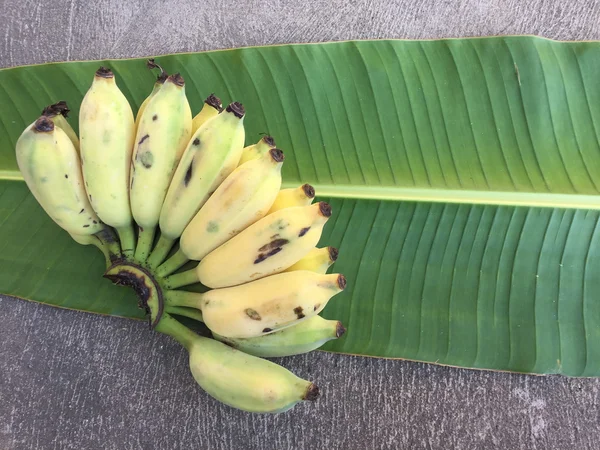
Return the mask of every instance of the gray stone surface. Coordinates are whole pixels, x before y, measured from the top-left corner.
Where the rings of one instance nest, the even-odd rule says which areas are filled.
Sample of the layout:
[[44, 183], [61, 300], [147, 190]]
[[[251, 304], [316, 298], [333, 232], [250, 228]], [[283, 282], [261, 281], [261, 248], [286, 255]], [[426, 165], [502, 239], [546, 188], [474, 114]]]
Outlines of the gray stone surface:
[[[232, 410], [207, 397], [191, 380], [184, 351], [168, 338], [148, 331], [144, 323], [56, 309], [0, 296], [0, 449], [176, 449], [180, 448], [301, 449], [441, 448], [446, 449], [593, 449], [600, 443], [600, 381], [462, 370], [408, 362], [344, 356], [317, 352], [280, 361], [301, 376], [316, 380], [324, 393], [319, 401], [277, 416], [253, 415]], [[139, 56], [263, 44], [369, 38], [426, 38], [510, 34], [536, 34], [559, 39], [600, 39], [600, 4], [596, 1], [445, 0], [355, 1], [189, 1], [165, 2], [141, 0], [84, 2], [80, 0], [44, 2], [0, 0], [0, 67], [65, 60]]]

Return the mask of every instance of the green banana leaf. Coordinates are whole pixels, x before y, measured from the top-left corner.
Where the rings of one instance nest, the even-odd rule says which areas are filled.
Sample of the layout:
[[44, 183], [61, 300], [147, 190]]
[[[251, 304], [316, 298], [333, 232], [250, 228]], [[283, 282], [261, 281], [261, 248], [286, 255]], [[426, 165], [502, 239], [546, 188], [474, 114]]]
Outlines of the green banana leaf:
[[[600, 214], [600, 42], [563, 43], [534, 37], [496, 37], [492, 38], [427, 41], [369, 41], [263, 47], [158, 57], [168, 72], [181, 71], [194, 113], [212, 91], [227, 101], [238, 100], [246, 106], [247, 143], [256, 141], [262, 133], [272, 134], [285, 153], [284, 178], [286, 186], [313, 183], [320, 198], [331, 202], [335, 212], [324, 232], [322, 244], [338, 246], [341, 254], [333, 269], [348, 276], [348, 289], [330, 302], [323, 315], [342, 320], [350, 332], [324, 348], [337, 352], [417, 360], [464, 367], [577, 376], [600, 376]], [[99, 64], [111, 66], [124, 93], [136, 108], [150, 91], [154, 79], [143, 59], [63, 63], [0, 70], [0, 292], [62, 307], [129, 317], [142, 317], [133, 293], [102, 278], [103, 258], [96, 249], [77, 245], [45, 216], [19, 177], [13, 147], [21, 131], [38, 116], [44, 105], [65, 99], [73, 109], [71, 122], [77, 130], [78, 106]]]

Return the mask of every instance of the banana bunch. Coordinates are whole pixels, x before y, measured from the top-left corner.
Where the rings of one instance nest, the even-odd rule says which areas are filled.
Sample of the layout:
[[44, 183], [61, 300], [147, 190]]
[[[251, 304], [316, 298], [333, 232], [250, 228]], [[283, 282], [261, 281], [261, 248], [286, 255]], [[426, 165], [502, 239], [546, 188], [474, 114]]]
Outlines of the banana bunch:
[[[318, 247], [324, 227], [332, 214], [332, 207], [324, 201], [314, 203], [315, 189], [309, 184], [282, 189], [283, 151], [276, 146], [274, 138], [266, 135], [245, 147], [244, 106], [234, 100], [224, 108], [220, 98], [210, 93], [197, 114], [192, 115], [182, 74], [169, 74], [151, 58], [146, 67], [161, 70], [147, 98], [142, 102], [135, 116], [114, 72], [103, 66], [97, 70], [79, 109], [79, 137], [67, 120], [69, 109], [64, 100], [46, 107], [38, 118], [23, 131], [16, 145], [17, 162], [30, 191], [52, 220], [80, 244], [97, 246], [105, 256], [107, 268], [104, 276], [115, 283], [133, 287], [149, 317], [152, 329], [173, 337], [187, 349], [192, 376], [207, 393], [223, 403], [245, 411], [279, 413], [304, 400], [315, 400], [319, 394], [316, 385], [263, 358], [305, 354], [346, 333], [340, 321], [324, 319], [319, 315], [334, 296], [346, 288], [346, 278], [340, 273], [326, 273], [339, 256], [336, 247]], [[189, 318], [209, 329], [214, 339], [202, 337], [176, 319], [177, 315]], [[185, 287], [200, 283], [205, 287], [198, 292]]]

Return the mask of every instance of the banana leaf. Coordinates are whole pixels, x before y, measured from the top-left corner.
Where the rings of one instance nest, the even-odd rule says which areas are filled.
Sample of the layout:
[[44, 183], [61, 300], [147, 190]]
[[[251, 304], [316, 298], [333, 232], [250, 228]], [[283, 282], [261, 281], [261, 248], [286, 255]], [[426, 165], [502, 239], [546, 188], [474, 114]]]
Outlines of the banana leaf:
[[[285, 153], [284, 178], [286, 186], [313, 183], [320, 198], [332, 203], [334, 212], [320, 243], [340, 247], [340, 257], [332, 269], [348, 276], [348, 289], [329, 303], [323, 315], [342, 320], [350, 332], [324, 348], [336, 352], [424, 361], [461, 367], [576, 376], [600, 376], [600, 212], [600, 44], [595, 42], [558, 42], [535, 37], [496, 37], [426, 41], [367, 41], [262, 47], [157, 57], [168, 72], [181, 71], [193, 112], [199, 111], [205, 97], [213, 91], [227, 102], [237, 100], [246, 106], [247, 143], [257, 141], [264, 132], [273, 135]], [[80, 246], [46, 217], [19, 176], [13, 147], [22, 130], [37, 118], [43, 106], [64, 99], [72, 108], [71, 122], [77, 130], [78, 107], [98, 65], [110, 66], [135, 110], [150, 91], [154, 80], [143, 59], [57, 63], [0, 70], [0, 292], [61, 307], [135, 318], [143, 317], [133, 293], [102, 278], [103, 258], [96, 249]]]

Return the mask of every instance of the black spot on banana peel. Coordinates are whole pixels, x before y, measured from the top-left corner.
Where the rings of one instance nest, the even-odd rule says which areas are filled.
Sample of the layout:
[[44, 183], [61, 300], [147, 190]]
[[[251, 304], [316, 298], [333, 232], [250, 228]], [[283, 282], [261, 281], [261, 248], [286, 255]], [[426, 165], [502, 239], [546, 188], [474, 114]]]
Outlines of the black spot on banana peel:
[[211, 93], [203, 102], [220, 112], [223, 110], [222, 103], [220, 98], [214, 95], [214, 93]]
[[33, 130], [34, 132], [45, 133], [53, 132], [55, 127], [54, 124], [49, 118], [45, 116], [41, 116], [41, 117], [37, 119], [34, 125]]
[[153, 121], [156, 121], [158, 119], [158, 115], [156, 114], [154, 114], [152, 118]]
[[193, 171], [193, 160], [186, 172], [184, 179], [184, 183], [185, 187], [187, 187], [192, 177]]
[[96, 71], [95, 75], [98, 77], [105, 78], [113, 78], [114, 76], [113, 72], [109, 69], [103, 66], [102, 66]]
[[103, 276], [117, 285], [132, 287], [138, 297], [138, 306], [146, 311], [149, 316], [149, 324], [151, 329], [155, 327], [161, 319], [164, 309], [164, 300], [161, 288], [157, 285], [152, 276], [147, 270], [140, 266], [132, 263], [120, 261], [108, 268]]
[[322, 304], [315, 304], [313, 310], [313, 311], [317, 311], [318, 309], [321, 305]]
[[149, 134], [147, 134], [143, 136], [138, 143], [138, 145], [141, 145], [145, 140], [149, 138]]
[[303, 308], [300, 306], [297, 307], [293, 309], [294, 312], [297, 316], [298, 319], [301, 319], [305, 317], [305, 315], [303, 312]]
[[254, 264], [258, 264], [258, 263], [262, 262], [271, 256], [272, 256], [280, 252], [283, 248], [279, 247], [272, 250], [267, 253], [260, 253], [256, 259], [255, 258]]
[[276, 239], [275, 239], [267, 244], [266, 244], [259, 248], [259, 252], [261, 252], [276, 248], [281, 247], [289, 243], [289, 240], [280, 238]]
[[264, 328], [263, 331], [262, 329], [263, 333], [268, 333], [274, 330], [271, 330], [273, 329], [266, 327], [268, 328]]
[[298, 237], [302, 237], [309, 231], [311, 227], [306, 227], [301, 229], [298, 235]]
[[246, 315], [252, 320], [258, 321], [262, 320], [262, 319], [259, 313], [255, 310], [251, 308], [247, 308], [245, 311]]
[[194, 147], [195, 146], [199, 146], [200, 145], [200, 141], [199, 138], [195, 138], [193, 142]]

